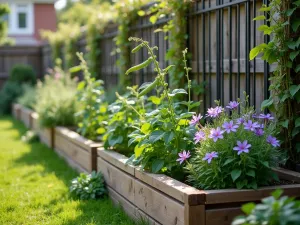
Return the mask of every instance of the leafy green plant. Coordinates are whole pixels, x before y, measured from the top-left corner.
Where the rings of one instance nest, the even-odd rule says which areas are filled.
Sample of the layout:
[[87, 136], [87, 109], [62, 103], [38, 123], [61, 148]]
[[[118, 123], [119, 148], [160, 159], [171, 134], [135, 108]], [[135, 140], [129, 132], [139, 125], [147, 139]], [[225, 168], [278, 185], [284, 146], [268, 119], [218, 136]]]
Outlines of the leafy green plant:
[[[252, 107], [248, 107], [248, 96], [244, 102], [236, 101], [230, 102], [226, 109], [229, 109], [229, 113], [217, 103], [217, 107], [208, 109], [206, 116], [212, 121], [203, 126], [196, 121], [192, 124], [198, 128], [194, 138], [195, 143], [197, 143], [196, 151], [192, 158], [186, 167], [189, 174], [188, 181], [194, 186], [201, 189], [250, 188], [257, 189], [258, 186], [268, 185], [272, 181], [278, 178], [272, 170], [272, 168], [277, 167], [282, 160], [280, 152], [277, 148], [280, 144], [278, 140], [273, 136], [275, 127], [274, 118], [269, 114], [264, 114], [256, 115]], [[241, 113], [237, 113], [240, 106]]]
[[5, 83], [0, 91], [0, 114], [8, 114], [12, 111], [11, 110], [12, 103], [14, 103], [18, 97], [22, 95], [23, 91], [22, 90], [22, 86], [19, 84], [15, 82], [9, 81], [5, 82]]
[[7, 21], [5, 21], [3, 17], [8, 14], [10, 13], [10, 9], [8, 4], [0, 4], [0, 46], [8, 44], [13, 44], [13, 40], [7, 37], [7, 30], [8, 32], [7, 25]]
[[107, 112], [107, 108], [108, 104], [105, 100], [105, 93], [102, 80], [97, 80], [93, 77], [91, 77], [87, 64], [83, 57], [83, 53], [77, 53], [77, 55], [81, 61], [80, 65], [83, 71], [84, 75], [84, 80], [79, 83], [77, 89], [77, 96], [79, 108], [76, 114], [76, 119], [78, 122], [78, 132], [85, 137], [94, 140], [101, 140], [100, 136], [104, 134], [106, 130], [105, 128], [106, 126], [108, 117]]
[[249, 203], [242, 206], [242, 210], [247, 216], [239, 216], [233, 221], [232, 225], [260, 225], [264, 224], [273, 225], [298, 225], [300, 220], [300, 201], [284, 196], [280, 197], [284, 191], [280, 190], [277, 190], [272, 193], [272, 196], [262, 199], [261, 204]]
[[100, 173], [96, 173], [94, 170], [91, 174], [88, 174], [82, 173], [76, 178], [72, 180], [72, 183], [70, 187], [70, 192], [76, 196], [77, 197], [83, 200], [94, 199], [98, 199], [104, 197], [107, 193], [107, 189], [106, 191], [103, 175], [99, 172]]
[[136, 122], [143, 118], [146, 111], [143, 98], [138, 98], [137, 86], [132, 87], [128, 87], [129, 92], [121, 96], [116, 92], [117, 100], [109, 106], [108, 110], [110, 115], [108, 122], [107, 131], [104, 137], [105, 142], [104, 145], [105, 148], [112, 148], [126, 155], [130, 154], [131, 156], [134, 151], [134, 146], [132, 145], [128, 146], [129, 137], [127, 136], [135, 130], [134, 126]]
[[21, 138], [22, 141], [27, 143], [31, 143], [35, 142], [39, 140], [39, 136], [34, 131], [28, 130]]
[[9, 77], [9, 81], [18, 83], [19, 84], [25, 84], [23, 83], [31, 84], [31, 85], [35, 84], [37, 79], [36, 76], [36, 75], [32, 67], [28, 65], [22, 64], [17, 64], [11, 69]]
[[37, 86], [37, 102], [35, 106], [35, 110], [39, 115], [39, 122], [42, 127], [67, 126], [75, 126], [75, 118], [74, 114], [77, 112], [76, 89], [77, 84], [76, 79], [71, 78], [70, 74], [64, 72], [58, 64], [54, 69], [50, 71], [50, 74], [45, 76], [44, 82], [39, 82]]
[[[141, 165], [145, 169], [155, 173], [161, 172], [169, 174], [173, 177], [183, 180], [183, 172], [182, 168], [176, 160], [179, 153], [184, 150], [193, 152], [194, 146], [192, 139], [195, 131], [195, 127], [189, 126], [189, 118], [194, 114], [190, 110], [200, 105], [200, 102], [193, 103], [191, 100], [190, 88], [191, 90], [191, 81], [188, 74], [190, 69], [186, 65], [186, 61], [185, 57], [187, 50], [183, 51], [186, 74], [188, 82], [188, 92], [183, 89], [178, 89], [170, 90], [167, 83], [165, 81], [165, 77], [172, 66], [162, 69], [160, 68], [155, 56], [154, 51], [158, 47], [150, 47], [147, 42], [137, 38], [129, 38], [140, 45], [131, 51], [135, 52], [145, 46], [150, 57], [144, 62], [127, 70], [126, 74], [139, 70], [153, 63], [157, 74], [155, 80], [151, 83], [142, 84], [138, 97], [141, 97], [149, 93], [156, 88], [156, 95], [149, 96], [148, 100], [156, 105], [156, 109], [146, 114], [139, 124], [135, 131], [130, 136], [129, 145], [135, 144], [135, 162]], [[176, 95], [188, 95], [188, 101], [178, 101]]]
[[17, 100], [18, 103], [28, 108], [33, 109], [36, 103], [36, 88], [34, 86], [26, 85], [26, 84], [22, 86], [23, 91], [24, 89], [23, 93]]
[[296, 12], [300, 10], [300, 1], [276, 0], [272, 0], [269, 6], [263, 5], [260, 10], [265, 14], [257, 16], [254, 20], [265, 20], [266, 23], [258, 28], [265, 35], [271, 37], [271, 41], [267, 44], [263, 43], [252, 49], [249, 56], [251, 60], [258, 56], [262, 53], [262, 59], [271, 64], [275, 63], [275, 69], [270, 78], [271, 83], [270, 87], [271, 95], [269, 99], [265, 100], [262, 104], [263, 109], [267, 108], [275, 113], [278, 123], [278, 128], [281, 133], [281, 138], [283, 141], [282, 148], [288, 152], [289, 156], [289, 164], [300, 163], [300, 145], [296, 143], [299, 139], [300, 131], [299, 102], [300, 104], [300, 86], [298, 77], [300, 70], [299, 58], [300, 50], [300, 40], [299, 36], [300, 26], [300, 19]]

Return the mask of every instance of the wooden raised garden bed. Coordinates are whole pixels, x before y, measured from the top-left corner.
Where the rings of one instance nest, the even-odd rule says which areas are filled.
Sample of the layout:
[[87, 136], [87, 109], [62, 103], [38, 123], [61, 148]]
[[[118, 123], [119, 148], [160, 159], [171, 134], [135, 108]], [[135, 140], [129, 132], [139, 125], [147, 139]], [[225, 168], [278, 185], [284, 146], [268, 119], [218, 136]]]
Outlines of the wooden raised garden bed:
[[94, 142], [83, 137], [77, 133], [67, 128], [63, 127], [56, 127], [54, 134], [54, 149], [73, 167], [82, 172], [89, 172], [97, 170], [97, 148], [102, 144]]
[[[300, 197], [300, 184], [296, 184], [275, 186], [264, 187], [257, 190], [239, 190], [235, 189], [213, 190], [199, 190], [164, 175], [147, 173], [142, 171], [138, 168], [125, 164], [127, 158], [124, 156], [112, 151], [107, 151], [102, 148], [98, 148], [98, 171], [102, 172], [108, 187], [110, 197], [116, 202], [121, 204], [126, 212], [132, 217], [136, 219], [143, 217], [149, 220], [150, 224], [177, 225], [230, 225], [233, 219], [242, 212], [240, 210], [241, 205], [247, 202], [258, 202], [263, 198], [270, 195], [270, 193], [279, 188], [284, 190], [285, 195]], [[278, 169], [279, 176], [286, 178], [284, 179], [297, 181], [300, 177], [295, 177], [292, 173], [288, 176], [284, 176]]]
[[20, 104], [14, 103], [13, 102], [12, 109], [12, 114], [15, 119], [20, 120], [21, 106]]
[[22, 122], [24, 123], [27, 128], [32, 128], [31, 119], [31, 114], [35, 112], [34, 111], [28, 108], [21, 105], [20, 106], [20, 117], [19, 117]]

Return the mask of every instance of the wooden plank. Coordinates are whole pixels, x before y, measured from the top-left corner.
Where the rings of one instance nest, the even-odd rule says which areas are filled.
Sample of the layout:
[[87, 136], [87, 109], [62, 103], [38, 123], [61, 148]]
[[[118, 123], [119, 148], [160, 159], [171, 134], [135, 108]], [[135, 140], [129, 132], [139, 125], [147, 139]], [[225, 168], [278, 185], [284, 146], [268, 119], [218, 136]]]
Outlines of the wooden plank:
[[38, 115], [36, 112], [33, 112], [31, 115], [32, 130], [38, 133], [40, 128], [39, 126]]
[[153, 174], [142, 171], [140, 168], [136, 168], [135, 173], [135, 177], [138, 179], [151, 186], [183, 203], [188, 200], [190, 206], [191, 205], [196, 205], [200, 203], [205, 201], [205, 192], [203, 191], [198, 190], [192, 187], [174, 179], [162, 174]]
[[126, 164], [126, 160], [127, 162], [128, 158], [116, 152], [107, 150], [104, 150], [104, 148], [98, 148], [98, 152], [97, 150], [98, 156], [99, 156], [104, 159], [108, 162], [120, 169], [134, 176], [135, 170], [135, 169], [133, 166]]
[[293, 171], [282, 168], [276, 168], [278, 169], [273, 169], [273, 171], [275, 171], [280, 179], [283, 179], [298, 182], [296, 183], [300, 183], [300, 173]]
[[205, 225], [231, 225], [232, 222], [235, 217], [242, 214], [240, 207], [233, 207], [229, 208], [215, 209], [206, 210], [206, 221]]
[[31, 115], [33, 112], [33, 111], [23, 106], [21, 106], [21, 108], [20, 113], [21, 111], [20, 118], [23, 123], [24, 123], [27, 128], [31, 128]]
[[21, 104], [13, 103], [12, 109], [13, 115], [14, 118], [18, 120], [20, 120], [21, 106], [19, 105]]
[[241, 202], [258, 201], [265, 197], [269, 196], [271, 193], [277, 189], [281, 189], [283, 190], [285, 195], [291, 196], [298, 197], [300, 196], [300, 184], [293, 184], [291, 185], [283, 185], [264, 187], [260, 188], [257, 190], [251, 190], [253, 189], [245, 190], [230, 189], [216, 190], [209, 190], [205, 191], [206, 193], [206, 204], [231, 203], [232, 202]]
[[185, 219], [184, 217], [185, 223], [183, 224], [190, 225], [205, 225], [205, 220], [206, 216], [205, 207], [204, 205], [200, 205], [194, 206], [185, 205], [184, 209], [184, 213]]
[[92, 170], [91, 160], [90, 153], [84, 149], [70, 141], [64, 136], [58, 133], [55, 133], [55, 149], [64, 153], [67, 158], [69, 158], [77, 164], [84, 168], [86, 171], [91, 172]]
[[98, 157], [97, 163], [98, 171], [102, 172], [103, 175], [107, 184], [108, 185], [125, 198], [133, 204], [134, 204], [134, 198], [135, 186], [134, 177], [119, 169], [115, 167], [101, 158], [102, 157]]
[[51, 148], [52, 146], [52, 132], [50, 128], [43, 128], [39, 129], [39, 135], [41, 142], [45, 144], [49, 147]]
[[184, 225], [184, 205], [179, 203], [179, 202], [170, 198], [164, 194], [159, 192], [147, 185], [135, 179], [135, 188], [134, 201], [136, 206], [143, 211], [153, 218], [154, 218], [162, 224], [167, 225]]

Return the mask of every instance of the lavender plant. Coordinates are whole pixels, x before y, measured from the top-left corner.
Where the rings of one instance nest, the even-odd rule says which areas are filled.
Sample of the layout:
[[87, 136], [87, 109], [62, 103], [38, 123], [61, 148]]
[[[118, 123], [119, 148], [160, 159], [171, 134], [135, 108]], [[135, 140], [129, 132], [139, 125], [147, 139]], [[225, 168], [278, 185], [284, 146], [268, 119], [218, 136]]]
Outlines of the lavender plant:
[[[270, 114], [264, 114], [256, 115], [252, 107], [248, 107], [248, 98], [247, 95], [244, 102], [236, 101], [232, 101], [226, 108], [220, 107], [218, 101], [216, 108], [209, 108], [205, 116], [210, 122], [203, 126], [198, 122], [202, 116], [195, 117], [190, 124], [198, 129], [194, 137], [195, 144], [197, 144], [196, 151], [189, 162], [186, 162], [186, 168], [189, 174], [188, 181], [198, 188], [204, 189], [243, 188], [250, 188], [257, 189], [259, 186], [268, 185], [271, 180], [278, 179], [272, 171], [271, 167], [277, 167], [282, 158], [277, 148], [280, 144], [278, 140], [274, 137], [274, 130], [275, 126], [274, 119]], [[238, 113], [239, 106], [241, 113]], [[181, 159], [184, 156], [178, 155]]]

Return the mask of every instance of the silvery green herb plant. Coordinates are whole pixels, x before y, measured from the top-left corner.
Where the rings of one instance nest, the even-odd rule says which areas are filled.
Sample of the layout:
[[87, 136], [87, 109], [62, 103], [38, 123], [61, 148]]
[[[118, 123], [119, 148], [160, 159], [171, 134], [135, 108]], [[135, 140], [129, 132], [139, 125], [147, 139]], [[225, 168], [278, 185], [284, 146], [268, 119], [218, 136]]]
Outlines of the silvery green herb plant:
[[[144, 118], [140, 123], [135, 126], [135, 131], [130, 134], [129, 146], [135, 145], [134, 159], [134, 163], [141, 165], [141, 167], [154, 173], [165, 173], [175, 178], [182, 180], [184, 176], [183, 168], [178, 161], [176, 161], [178, 154], [188, 153], [193, 152], [194, 146], [192, 139], [196, 130], [195, 127], [189, 125], [189, 118], [193, 116], [192, 109], [200, 105], [200, 101], [195, 103], [191, 101], [191, 81], [189, 78], [189, 72], [190, 68], [187, 67], [185, 58], [187, 50], [183, 51], [184, 60], [186, 75], [188, 82], [188, 92], [183, 89], [178, 89], [170, 90], [167, 83], [165, 82], [167, 73], [172, 66], [168, 66], [166, 69], [161, 69], [154, 53], [157, 47], [150, 47], [148, 43], [138, 38], [130, 38], [130, 41], [138, 42], [138, 46], [131, 51], [135, 53], [143, 47], [147, 49], [149, 57], [146, 61], [129, 69], [125, 74], [142, 69], [154, 63], [154, 71], [158, 74], [152, 83], [147, 83], [142, 85], [138, 97], [142, 98], [147, 94], [152, 94], [156, 89], [156, 94], [149, 96], [147, 101], [151, 101], [155, 106], [155, 109], [145, 114]], [[179, 101], [178, 95], [187, 95], [188, 101]]]
[[102, 80], [96, 80], [90, 73], [86, 62], [83, 57], [83, 53], [76, 53], [81, 62], [80, 66], [83, 71], [84, 75], [84, 80], [79, 83], [77, 89], [77, 94], [79, 105], [79, 110], [75, 115], [78, 122], [78, 132], [83, 136], [89, 139], [94, 140], [100, 140], [102, 135], [104, 134], [106, 130], [105, 127], [107, 123], [108, 116], [107, 115], [107, 108], [108, 104], [105, 100], [105, 93]]

